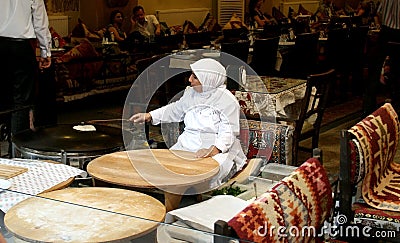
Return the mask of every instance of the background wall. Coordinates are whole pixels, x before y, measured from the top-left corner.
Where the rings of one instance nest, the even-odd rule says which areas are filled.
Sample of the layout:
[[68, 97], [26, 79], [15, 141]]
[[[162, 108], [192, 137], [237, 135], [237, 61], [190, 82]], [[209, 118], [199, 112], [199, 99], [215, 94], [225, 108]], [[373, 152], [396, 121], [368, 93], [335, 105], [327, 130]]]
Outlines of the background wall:
[[214, 0], [138, 0], [138, 4], [142, 6], [147, 14], [155, 14], [155, 10], [164, 9], [171, 9], [192, 8], [207, 8], [212, 9], [213, 1]]
[[137, 5], [137, 0], [129, 0], [126, 6], [122, 7], [114, 8], [110, 8], [107, 4], [107, 0], [80, 0], [80, 17], [84, 22], [90, 29], [98, 29], [107, 26], [109, 23], [110, 14], [114, 9], [118, 9], [123, 12], [125, 17], [124, 22], [122, 29], [129, 33], [130, 27], [130, 20], [131, 14], [133, 7]]
[[[155, 11], [159, 9], [169, 9], [192, 8], [209, 8], [214, 16], [216, 16], [217, 10], [217, 4], [218, 0], [129, 0], [126, 6], [122, 7], [114, 8], [108, 6], [107, 2], [111, 0], [45, 0], [49, 16], [50, 15], [69, 15], [69, 31], [70, 33], [77, 23], [78, 18], [82, 19], [89, 29], [96, 30], [106, 26], [109, 22], [109, 14], [115, 9], [119, 9], [124, 13], [125, 19], [122, 29], [129, 33], [130, 29], [130, 18], [132, 14], [132, 10], [134, 6], [139, 5], [143, 6], [147, 14], [155, 14]], [[270, 14], [273, 6], [279, 8], [281, 1], [295, 1], [293, 0], [264, 0], [263, 7], [263, 11]], [[335, 4], [339, 6], [343, 6], [345, 2], [353, 6], [357, 6], [359, 0], [334, 0]], [[62, 6], [61, 9], [68, 8], [64, 12], [54, 9], [54, 6]], [[79, 9], [68, 9], [72, 6], [76, 6], [76, 1], [79, 1]], [[245, 5], [246, 11], [249, 0], [246, 0]], [[112, 0], [114, 2], [120, 0]]]

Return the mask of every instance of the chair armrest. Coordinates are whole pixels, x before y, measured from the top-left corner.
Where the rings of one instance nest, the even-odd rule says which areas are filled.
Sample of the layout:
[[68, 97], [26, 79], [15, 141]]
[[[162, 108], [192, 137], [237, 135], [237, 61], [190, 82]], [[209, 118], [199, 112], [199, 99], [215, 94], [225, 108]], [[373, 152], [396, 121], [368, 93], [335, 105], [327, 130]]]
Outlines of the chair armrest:
[[248, 179], [249, 176], [256, 176], [260, 173], [260, 169], [263, 163], [263, 159], [259, 158], [252, 158], [254, 159], [250, 159], [246, 165], [242, 170], [237, 172], [234, 176], [227, 181], [224, 185], [230, 185], [234, 182], [239, 183], [241, 183], [247, 179]]
[[214, 233], [217, 235], [214, 235], [214, 243], [226, 243], [230, 242], [232, 236], [233, 237], [237, 238], [236, 234], [228, 224], [228, 223], [222, 220], [219, 220], [215, 222], [214, 227]]

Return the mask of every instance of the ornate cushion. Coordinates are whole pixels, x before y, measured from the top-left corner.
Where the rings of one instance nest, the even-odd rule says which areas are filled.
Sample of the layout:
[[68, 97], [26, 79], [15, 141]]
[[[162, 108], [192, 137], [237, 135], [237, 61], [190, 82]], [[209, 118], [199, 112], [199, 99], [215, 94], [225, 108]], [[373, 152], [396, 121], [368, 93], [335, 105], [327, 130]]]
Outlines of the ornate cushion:
[[293, 133], [293, 127], [288, 125], [251, 120], [241, 119], [240, 122], [240, 138], [243, 150], [248, 158], [259, 157], [264, 157], [268, 159], [268, 162], [284, 164], [291, 160], [291, 152]]
[[309, 11], [305, 8], [303, 8], [305, 7], [301, 5], [303, 4], [299, 4], [298, 13], [298, 15], [312, 15], [314, 14], [310, 11]]
[[50, 26], [49, 30], [51, 34], [51, 37], [54, 38], [52, 39], [57, 38], [59, 42], [59, 48], [61, 48], [65, 46], [66, 42], [62, 37], [61, 35], [56, 32], [55, 28], [51, 27]]
[[[93, 85], [93, 80], [99, 75], [103, 62], [101, 59], [95, 60], [96, 57], [100, 57], [100, 55], [95, 49], [91, 43], [86, 39], [82, 39], [79, 45], [76, 46], [69, 51], [64, 54], [55, 61], [57, 62], [56, 69], [57, 72], [56, 79], [57, 90], [64, 94], [68, 94], [73, 93], [77, 91], [82, 92], [90, 89]], [[90, 61], [85, 61], [85, 58], [95, 58]]]
[[[307, 242], [315, 237], [298, 234], [291, 234], [294, 226], [300, 231], [305, 227], [314, 226], [317, 230], [321, 227], [325, 219], [330, 215], [330, 211], [333, 203], [331, 187], [326, 172], [317, 159], [310, 158], [291, 174], [290, 176], [286, 177], [270, 190], [265, 193], [231, 219], [228, 223], [235, 231], [240, 239], [255, 242], [282, 242], [281, 234], [287, 234], [288, 238], [284, 240], [291, 242]], [[278, 233], [279, 226], [281, 229]]]

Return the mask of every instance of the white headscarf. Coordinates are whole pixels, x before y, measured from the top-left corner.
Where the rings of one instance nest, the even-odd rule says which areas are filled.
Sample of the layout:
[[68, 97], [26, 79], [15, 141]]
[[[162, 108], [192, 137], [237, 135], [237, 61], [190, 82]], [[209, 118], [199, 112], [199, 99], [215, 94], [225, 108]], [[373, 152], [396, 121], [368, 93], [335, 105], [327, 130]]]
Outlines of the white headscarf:
[[222, 64], [215, 60], [211, 58], [205, 58], [200, 60], [190, 65], [192, 70], [202, 85], [202, 89], [203, 93], [206, 93], [221, 87], [221, 88], [225, 88], [224, 84], [226, 80], [226, 70]]

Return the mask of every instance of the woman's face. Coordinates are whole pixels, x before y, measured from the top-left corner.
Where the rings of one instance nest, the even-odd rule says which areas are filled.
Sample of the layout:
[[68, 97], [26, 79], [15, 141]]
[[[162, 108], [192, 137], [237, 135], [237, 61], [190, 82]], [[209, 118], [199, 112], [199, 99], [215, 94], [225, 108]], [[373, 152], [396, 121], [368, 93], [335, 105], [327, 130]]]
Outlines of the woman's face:
[[263, 0], [258, 0], [257, 5], [256, 3], [256, 8], [261, 8], [263, 3]]
[[114, 23], [117, 23], [122, 24], [123, 20], [123, 17], [121, 13], [117, 13], [114, 18]]
[[192, 71], [192, 73], [189, 78], [189, 81], [194, 90], [200, 93], [202, 93], [202, 86], [200, 82], [194, 73]]

